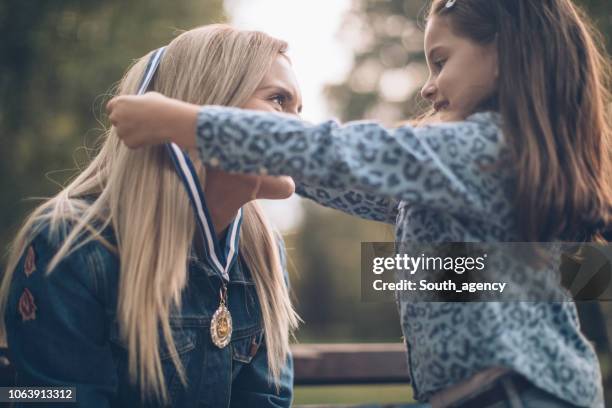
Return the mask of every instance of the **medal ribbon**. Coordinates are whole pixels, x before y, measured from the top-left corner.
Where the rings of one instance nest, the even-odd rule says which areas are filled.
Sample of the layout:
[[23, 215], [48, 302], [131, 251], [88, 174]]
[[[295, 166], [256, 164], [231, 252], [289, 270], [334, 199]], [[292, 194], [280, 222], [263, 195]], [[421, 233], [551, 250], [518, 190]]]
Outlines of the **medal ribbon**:
[[[229, 282], [229, 270], [237, 260], [239, 235], [243, 212], [241, 207], [236, 217], [229, 227], [224, 242], [224, 249], [220, 248], [205, 200], [201, 185], [193, 164], [188, 155], [176, 143], [168, 142], [165, 146], [172, 160], [176, 170], [187, 190], [190, 201], [195, 212], [198, 226], [204, 238], [204, 248], [207, 258], [225, 282]], [[164, 54], [165, 47], [161, 47], [152, 54], [149, 60], [138, 91], [139, 95], [146, 92]]]

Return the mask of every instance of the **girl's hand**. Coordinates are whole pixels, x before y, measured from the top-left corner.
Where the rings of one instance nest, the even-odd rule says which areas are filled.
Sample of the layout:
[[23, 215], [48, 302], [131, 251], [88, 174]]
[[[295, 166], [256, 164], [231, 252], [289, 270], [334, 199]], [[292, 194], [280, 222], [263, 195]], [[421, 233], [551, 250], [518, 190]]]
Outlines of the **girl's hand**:
[[129, 148], [137, 148], [171, 141], [185, 148], [192, 148], [196, 146], [195, 138], [197, 117], [199, 106], [172, 99], [155, 92], [151, 92], [141, 95], [126, 95], [115, 97], [109, 101], [106, 108], [111, 122], [119, 136]]

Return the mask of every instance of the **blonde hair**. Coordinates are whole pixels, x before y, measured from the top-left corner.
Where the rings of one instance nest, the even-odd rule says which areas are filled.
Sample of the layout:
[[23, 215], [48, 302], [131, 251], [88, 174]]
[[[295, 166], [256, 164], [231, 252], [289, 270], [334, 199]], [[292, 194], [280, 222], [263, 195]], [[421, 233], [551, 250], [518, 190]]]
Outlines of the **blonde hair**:
[[[47, 223], [55, 233], [69, 220], [74, 225], [50, 263], [47, 272], [51, 272], [63, 258], [89, 241], [96, 240], [118, 254], [120, 263], [119, 293], [117, 310], [120, 332], [128, 347], [130, 378], [139, 379], [142, 396], [153, 395], [167, 401], [167, 394], [159, 351], [160, 341], [157, 331], [160, 327], [181, 379], [186, 383], [185, 373], [176, 352], [168, 317], [172, 308], [180, 305], [181, 293], [187, 282], [187, 261], [196, 232], [194, 215], [187, 193], [162, 145], [131, 151], [116, 136], [114, 128], [109, 128], [100, 151], [85, 170], [58, 194], [34, 210], [19, 232], [13, 244], [0, 291], [0, 315], [4, 316], [12, 274], [37, 225]], [[226, 25], [208, 25], [184, 32], [169, 44], [150, 88], [167, 96], [197, 104], [242, 106], [254, 92], [276, 57], [286, 51], [286, 43], [260, 32], [238, 30]], [[258, 204], [254, 201], [245, 205], [240, 245], [241, 256], [252, 272], [261, 309], [270, 375], [277, 385], [289, 351], [289, 339], [299, 320], [292, 306], [283, 274], [277, 240]], [[150, 54], [136, 61], [129, 69], [119, 84], [117, 94], [135, 94]], [[110, 225], [114, 230], [117, 246], [102, 237], [102, 231]], [[3, 321], [0, 325], [0, 336], [6, 339], [6, 329]], [[93, 202], [84, 200], [85, 196], [96, 196]], [[86, 233], [87, 237], [76, 244]]]

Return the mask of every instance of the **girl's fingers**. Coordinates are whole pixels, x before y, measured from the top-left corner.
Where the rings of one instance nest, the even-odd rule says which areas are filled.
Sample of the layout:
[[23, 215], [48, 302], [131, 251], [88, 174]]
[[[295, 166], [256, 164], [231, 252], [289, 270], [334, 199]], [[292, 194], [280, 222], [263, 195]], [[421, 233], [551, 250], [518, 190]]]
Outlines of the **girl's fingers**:
[[147, 145], [160, 143], [160, 136], [158, 130], [160, 117], [154, 113], [160, 111], [159, 105], [168, 104], [163, 96], [157, 93], [148, 93], [143, 95], [124, 95], [116, 96], [107, 102], [106, 109], [110, 123], [114, 126], [116, 135], [130, 148], [136, 148]]

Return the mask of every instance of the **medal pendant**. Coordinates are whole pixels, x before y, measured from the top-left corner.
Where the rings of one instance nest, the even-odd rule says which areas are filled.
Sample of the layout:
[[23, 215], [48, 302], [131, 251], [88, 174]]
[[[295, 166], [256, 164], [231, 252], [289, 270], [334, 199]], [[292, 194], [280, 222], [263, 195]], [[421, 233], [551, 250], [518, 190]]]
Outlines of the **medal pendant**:
[[211, 337], [214, 344], [219, 348], [223, 348], [227, 346], [231, 340], [232, 330], [232, 317], [224, 302], [221, 303], [212, 317], [210, 331], [211, 329]]

